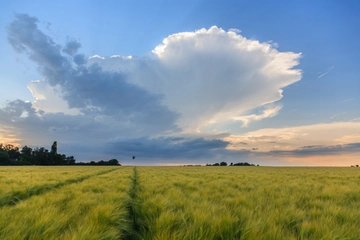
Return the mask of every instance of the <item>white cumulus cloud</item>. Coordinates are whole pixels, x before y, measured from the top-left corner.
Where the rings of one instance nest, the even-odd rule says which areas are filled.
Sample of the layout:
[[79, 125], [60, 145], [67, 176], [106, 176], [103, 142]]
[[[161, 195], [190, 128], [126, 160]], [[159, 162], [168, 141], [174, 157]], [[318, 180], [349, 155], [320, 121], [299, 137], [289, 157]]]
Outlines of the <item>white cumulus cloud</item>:
[[128, 73], [128, 80], [152, 93], [164, 95], [162, 102], [172, 110], [181, 115], [177, 122], [181, 128], [192, 131], [205, 125], [209, 122], [227, 121], [242, 114], [246, 111], [278, 101], [282, 98], [281, 89], [301, 79], [301, 71], [293, 68], [298, 64], [301, 53], [280, 52], [267, 43], [262, 43], [256, 40], [248, 39], [237, 32], [231, 30], [227, 32], [220, 28], [214, 26], [209, 29], [202, 29], [192, 32], [184, 32], [170, 35], [152, 51], [153, 57], [134, 58], [132, 62], [112, 58], [97, 62], [105, 69], [124, 71]]

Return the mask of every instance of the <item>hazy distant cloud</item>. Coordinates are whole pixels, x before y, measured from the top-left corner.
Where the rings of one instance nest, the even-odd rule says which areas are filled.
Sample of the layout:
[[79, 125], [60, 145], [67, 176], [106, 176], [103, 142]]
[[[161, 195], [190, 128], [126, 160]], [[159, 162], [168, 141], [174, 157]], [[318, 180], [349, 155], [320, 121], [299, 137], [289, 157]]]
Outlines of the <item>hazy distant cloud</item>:
[[[326, 155], [339, 154], [348, 150], [353, 154], [357, 152], [360, 155], [359, 149], [355, 148], [353, 144], [360, 142], [360, 122], [334, 122], [336, 123], [322, 124], [318, 124], [303, 126], [280, 128], [266, 128], [246, 133], [242, 135], [232, 135], [224, 138], [223, 140], [230, 143], [227, 148], [232, 150], [243, 149], [250, 149], [259, 147], [258, 151], [265, 154], [276, 153], [290, 156], [292, 153], [297, 156], [302, 155], [299, 153], [310, 153]], [[239, 142], [247, 142], [246, 146], [240, 145]], [[310, 145], [307, 146], [303, 146], [304, 142]]]
[[344, 111], [343, 113], [335, 114], [329, 118], [332, 118], [330, 119], [339, 118], [341, 116], [346, 114]]
[[[281, 165], [327, 165], [340, 166], [356, 164], [356, 159], [360, 158], [360, 122], [333, 122], [335, 123], [309, 125], [293, 127], [275, 128], [266, 128], [238, 135], [231, 135], [222, 139], [229, 143], [226, 149], [236, 151], [247, 151], [253, 153], [248, 155], [260, 162], [267, 164], [272, 160]], [[246, 145], [240, 144], [246, 141]], [[305, 142], [309, 145], [304, 146]]]
[[326, 155], [335, 155], [348, 154], [355, 153], [359, 155], [360, 155], [360, 141], [355, 143], [341, 144], [328, 146], [322, 145], [304, 146], [300, 148], [292, 150], [274, 150], [270, 151], [270, 155], [298, 156], [305, 157], [311, 156]]

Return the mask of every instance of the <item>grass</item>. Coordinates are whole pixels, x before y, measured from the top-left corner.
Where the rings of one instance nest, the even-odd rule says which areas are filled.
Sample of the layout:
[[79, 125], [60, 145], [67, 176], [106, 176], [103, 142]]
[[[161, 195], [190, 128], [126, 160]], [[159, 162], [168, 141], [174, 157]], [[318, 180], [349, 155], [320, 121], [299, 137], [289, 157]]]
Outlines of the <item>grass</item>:
[[144, 167], [139, 169], [140, 184], [143, 190], [140, 196], [143, 202], [143, 215], [149, 230], [143, 235], [143, 239], [360, 239], [360, 179], [358, 169], [342, 168], [309, 168], [223, 167], [185, 167], [181, 168], [161, 167]]
[[[78, 168], [81, 171], [75, 172], [76, 168], [62, 167], [58, 168], [50, 167], [30, 169], [30, 171], [22, 172], [23, 167], [18, 167], [11, 171], [2, 170], [4, 171], [3, 179], [8, 173], [8, 177], [0, 186], [2, 190], [0, 193], [0, 207], [7, 205], [14, 205], [21, 201], [36, 195], [39, 195], [60, 187], [77, 182], [80, 182], [95, 175], [100, 175], [115, 170], [114, 168], [103, 168], [102, 171], [89, 168]], [[54, 174], [54, 170], [61, 171]], [[72, 170], [70, 171], [62, 171], [64, 170]], [[41, 171], [36, 171], [40, 169]]]
[[69, 179], [102, 171], [104, 169], [96, 168], [86, 167], [52, 166], [0, 166], [0, 195], [5, 194], [10, 191], [22, 191], [34, 186], [38, 185], [47, 184], [55, 184], [61, 181]]
[[[81, 182], [79, 182], [59, 188], [41, 195], [35, 196], [14, 206], [4, 207], [0, 209], [0, 239], [110, 239], [117, 239], [123, 235], [127, 230], [128, 226], [126, 206], [127, 202], [127, 191], [132, 169], [130, 168], [116, 168], [115, 170], [101, 175], [95, 175]], [[101, 167], [96, 170], [103, 170]]]
[[[1, 186], [5, 188], [4, 181], [24, 181], [24, 185], [12, 185], [14, 190], [2, 189], [2, 197], [15, 191], [24, 192], [36, 186], [40, 189], [45, 186], [56, 186], [26, 198], [14, 205], [5, 204], [0, 209], [0, 239], [173, 239], [337, 239], [360, 239], [360, 173], [358, 168], [302, 168], [258, 167], [96, 167], [50, 167], [46, 168], [28, 167], [1, 168]], [[34, 178], [28, 178], [30, 172]]]

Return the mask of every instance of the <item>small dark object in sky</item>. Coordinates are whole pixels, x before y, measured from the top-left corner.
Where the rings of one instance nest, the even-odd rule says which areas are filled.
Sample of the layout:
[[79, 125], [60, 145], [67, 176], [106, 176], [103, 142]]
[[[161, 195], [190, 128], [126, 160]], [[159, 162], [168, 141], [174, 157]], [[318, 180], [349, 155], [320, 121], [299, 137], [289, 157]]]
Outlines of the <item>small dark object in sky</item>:
[[135, 159], [135, 156], [132, 156], [132, 159]]

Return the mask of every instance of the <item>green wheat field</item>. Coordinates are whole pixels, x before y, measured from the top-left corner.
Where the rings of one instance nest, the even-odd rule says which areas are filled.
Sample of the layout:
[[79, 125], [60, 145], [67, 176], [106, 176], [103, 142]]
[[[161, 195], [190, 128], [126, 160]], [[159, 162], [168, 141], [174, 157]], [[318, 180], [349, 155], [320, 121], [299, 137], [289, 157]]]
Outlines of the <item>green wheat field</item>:
[[108, 166], [100, 167], [86, 166], [52, 167], [26, 166], [28, 167], [0, 167], [0, 239], [85, 239], [180, 239], [250, 239], [254, 240], [291, 239], [360, 239], [360, 168], [294, 167], [127, 167]]

